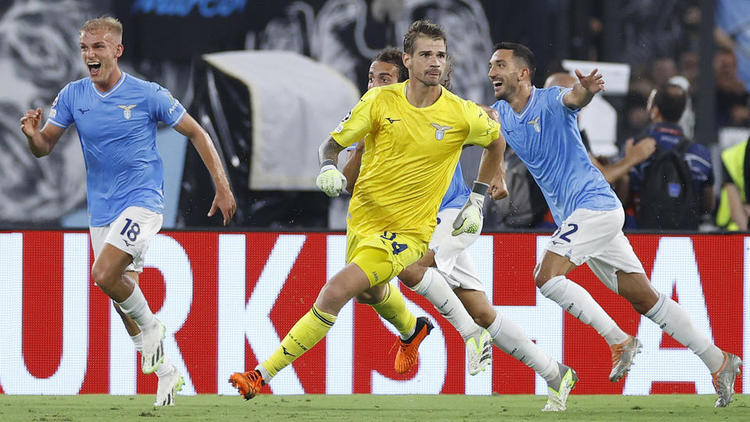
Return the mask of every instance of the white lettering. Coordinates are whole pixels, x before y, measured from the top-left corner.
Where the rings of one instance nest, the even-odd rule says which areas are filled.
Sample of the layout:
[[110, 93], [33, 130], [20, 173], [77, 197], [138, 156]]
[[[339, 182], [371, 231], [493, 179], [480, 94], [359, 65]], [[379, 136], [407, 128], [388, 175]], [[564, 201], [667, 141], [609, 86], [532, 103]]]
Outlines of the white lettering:
[[244, 318], [237, 317], [245, 313], [246, 281], [246, 242], [245, 235], [239, 234], [227, 234], [218, 236], [218, 322], [217, 332], [218, 336], [217, 353], [217, 394], [236, 395], [236, 390], [227, 381], [232, 372], [240, 372], [245, 370], [245, 333], [247, 329]]
[[[518, 324], [538, 346], [548, 354], [551, 358], [563, 362], [563, 348], [564, 328], [563, 323], [564, 311], [557, 303], [544, 297], [536, 287], [536, 306], [514, 306], [500, 307], [504, 315]], [[544, 255], [551, 236], [537, 236], [536, 262], [540, 262]], [[535, 378], [535, 395], [547, 395], [547, 382], [537, 374]], [[517, 281], [521, 283], [534, 284], [532, 273], [533, 268], [529, 268], [527, 279]]]
[[[694, 353], [687, 349], [661, 349], [662, 331], [653, 321], [642, 315], [637, 336], [644, 344], [643, 353], [639, 355], [625, 380], [623, 395], [648, 395], [653, 382], [661, 381], [684, 382], [695, 382], [697, 394], [714, 394], [714, 390], [710, 374], [703, 363]], [[671, 298], [674, 287], [676, 291], [680, 306], [685, 309], [697, 329], [713, 338], [691, 238], [687, 237], [663, 237], [660, 241], [654, 262], [651, 278], [651, 285], [657, 290]]]
[[[237, 394], [226, 381], [231, 373], [245, 368], [244, 340], [246, 335], [253, 352], [260, 362], [269, 357], [280, 345], [281, 341], [270, 319], [270, 313], [303, 246], [306, 236], [302, 235], [280, 235], [245, 307], [244, 299], [246, 295], [245, 282], [245, 244], [243, 235], [220, 235], [219, 240], [219, 337], [218, 364], [219, 394]], [[269, 383], [274, 394], [304, 394], [304, 390], [294, 368], [290, 365], [275, 376]]]
[[[488, 235], [486, 236], [481, 236], [467, 249], [472, 258], [490, 304], [493, 304], [493, 293], [494, 289], [493, 285], [494, 263], [493, 236]], [[468, 375], [468, 369], [465, 368], [465, 394], [470, 395], [492, 395], [492, 366], [488, 366], [484, 371], [474, 376]], [[500, 350], [493, 346], [493, 353]], [[500, 307], [495, 307], [499, 311]]]
[[[165, 354], [171, 363], [182, 373], [185, 383], [180, 394], [187, 395], [196, 395], [195, 388], [173, 334], [184, 325], [190, 312], [193, 295], [193, 278], [190, 269], [190, 261], [183, 247], [174, 238], [158, 233], [152, 240], [149, 250], [145, 257], [144, 266], [154, 268], [161, 272], [164, 282], [165, 291], [163, 304], [158, 312], [150, 302], [151, 309], [155, 315], [165, 326], [167, 330], [163, 342]], [[140, 367], [134, 345], [113, 306], [110, 311], [110, 394], [136, 395], [136, 377]]]
[[[353, 394], [353, 375], [354, 371], [353, 354], [353, 317], [353, 299], [340, 310], [335, 324], [329, 331], [326, 337], [326, 394]], [[326, 260], [327, 268], [327, 279], [329, 279], [345, 266], [346, 258], [346, 236], [340, 235], [328, 235], [327, 240], [327, 256]]]
[[[434, 328], [420, 346], [419, 361], [417, 373], [409, 380], [393, 380], [383, 375], [376, 370], [371, 370], [371, 378], [372, 394], [439, 394], [446, 379], [447, 367], [447, 354], [444, 336], [442, 330], [441, 324], [448, 324], [444, 319], [436, 322], [433, 318]], [[427, 315], [426, 311], [405, 297], [404, 298], [408, 309], [416, 315]], [[381, 322], [397, 337], [398, 333], [388, 321], [380, 317]], [[391, 282], [393, 288], [401, 288], [400, 283], [396, 277]]]
[[[3, 272], [3, 304], [0, 308], [0, 318], [2, 322], [0, 330], [0, 380], [6, 394], [77, 394], [81, 388], [86, 371], [88, 352], [89, 275], [88, 235], [80, 233], [64, 234], [63, 275], [63, 304], [62, 351], [59, 365], [55, 373], [48, 378], [40, 379], [29, 373], [22, 351], [23, 261], [23, 235], [19, 233], [0, 234], [0, 267]], [[59, 280], [59, 274], [51, 274], [49, 283]]]

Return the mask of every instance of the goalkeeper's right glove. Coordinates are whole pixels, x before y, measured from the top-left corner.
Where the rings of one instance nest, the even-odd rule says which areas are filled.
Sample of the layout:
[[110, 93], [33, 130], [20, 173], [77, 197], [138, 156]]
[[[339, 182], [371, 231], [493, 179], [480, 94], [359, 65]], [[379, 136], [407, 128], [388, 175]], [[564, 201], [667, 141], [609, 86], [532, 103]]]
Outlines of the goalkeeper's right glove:
[[327, 160], [321, 168], [316, 180], [316, 184], [318, 188], [330, 197], [337, 197], [346, 185], [346, 178], [335, 166], [332, 161]]
[[462, 233], [474, 234], [481, 232], [483, 221], [482, 215], [484, 199], [489, 187], [487, 184], [475, 181], [471, 192], [467, 201], [460, 211], [453, 223], [453, 228], [452, 235], [456, 236]]

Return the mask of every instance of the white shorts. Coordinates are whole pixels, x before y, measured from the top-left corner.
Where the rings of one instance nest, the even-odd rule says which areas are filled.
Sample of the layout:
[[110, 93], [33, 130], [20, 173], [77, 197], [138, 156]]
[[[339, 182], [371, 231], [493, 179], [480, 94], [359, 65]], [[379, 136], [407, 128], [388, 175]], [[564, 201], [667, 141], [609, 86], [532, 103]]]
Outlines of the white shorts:
[[567, 218], [553, 235], [547, 246], [547, 250], [570, 259], [577, 267], [586, 262], [594, 274], [614, 292], [618, 292], [616, 272], [621, 271], [628, 273], [645, 273], [640, 261], [633, 251], [632, 247], [622, 231], [624, 220], [624, 210], [620, 207], [614, 210], [604, 211], [596, 211], [585, 209], [577, 209]]
[[140, 207], [127, 207], [116, 220], [106, 226], [90, 227], [90, 234], [95, 260], [99, 255], [105, 242], [110, 244], [132, 256], [133, 260], [125, 271], [143, 272], [144, 259], [151, 240], [160, 229], [163, 221], [162, 214]]
[[454, 289], [458, 287], [466, 289], [483, 291], [483, 287], [470, 255], [466, 249], [479, 237], [479, 233], [473, 234], [463, 233], [457, 236], [452, 235], [452, 224], [461, 209], [449, 208], [439, 211], [438, 216], [438, 223], [433, 233], [429, 246], [435, 253], [435, 260], [437, 268], [445, 275], [449, 285]]

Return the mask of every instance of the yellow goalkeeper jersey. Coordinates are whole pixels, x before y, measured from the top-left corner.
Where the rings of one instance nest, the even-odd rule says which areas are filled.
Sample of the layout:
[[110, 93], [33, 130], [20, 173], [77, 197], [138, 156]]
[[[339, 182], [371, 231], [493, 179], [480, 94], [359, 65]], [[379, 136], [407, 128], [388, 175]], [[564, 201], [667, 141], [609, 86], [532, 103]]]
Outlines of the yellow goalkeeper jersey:
[[459, 97], [444, 88], [438, 100], [428, 107], [416, 108], [407, 101], [405, 90], [409, 81], [369, 90], [330, 135], [335, 141], [345, 147], [365, 138], [365, 147], [360, 172], [349, 208], [348, 229], [361, 236], [387, 231], [412, 235], [428, 243], [436, 223], [436, 216], [442, 198], [448, 187], [464, 144], [486, 146], [499, 136], [500, 125], [475, 104]]

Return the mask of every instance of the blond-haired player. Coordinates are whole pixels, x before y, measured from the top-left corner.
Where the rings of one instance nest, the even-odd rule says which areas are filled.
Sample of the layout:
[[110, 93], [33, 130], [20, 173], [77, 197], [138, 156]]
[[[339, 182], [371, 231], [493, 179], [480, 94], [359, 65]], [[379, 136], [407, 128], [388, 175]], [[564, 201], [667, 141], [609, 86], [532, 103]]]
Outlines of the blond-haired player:
[[122, 44], [122, 26], [116, 18], [102, 17], [88, 20], [80, 30], [80, 45], [81, 57], [89, 72], [89, 77], [66, 84], [52, 104], [47, 122], [40, 130], [43, 109], [28, 110], [21, 120], [21, 128], [34, 155], [40, 158], [50, 153], [68, 127], [75, 124], [80, 139], [87, 171], [87, 195], [91, 241], [95, 259], [91, 273], [91, 280], [113, 300], [127, 331], [141, 355], [141, 370], [148, 374], [155, 372], [159, 378], [155, 406], [171, 405], [184, 382], [179, 370], [167, 360], [161, 339], [165, 336], [165, 327], [153, 314], [137, 282], [150, 241], [161, 228], [164, 205], [163, 186], [163, 165], [156, 146], [157, 122], [162, 121], [190, 139], [210, 173], [217, 191], [208, 216], [221, 211], [225, 226], [236, 212], [236, 204], [219, 157], [209, 136], [168, 91], [155, 83], [141, 80], [121, 71], [117, 62], [125, 50]]

